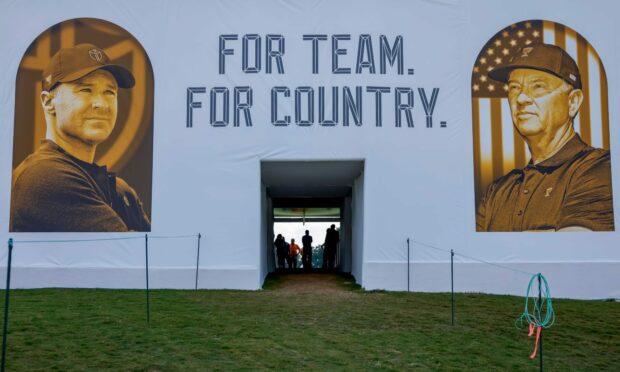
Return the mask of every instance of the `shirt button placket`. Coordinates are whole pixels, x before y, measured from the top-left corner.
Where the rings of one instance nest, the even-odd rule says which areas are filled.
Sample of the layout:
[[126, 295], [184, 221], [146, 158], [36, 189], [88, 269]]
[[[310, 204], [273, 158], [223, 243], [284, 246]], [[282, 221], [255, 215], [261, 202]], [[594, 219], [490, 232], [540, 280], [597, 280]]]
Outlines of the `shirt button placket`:
[[518, 201], [516, 211], [516, 228], [519, 232], [523, 230], [523, 222], [525, 213], [525, 209], [528, 203], [531, 196], [530, 188], [528, 184], [531, 184], [531, 174], [526, 169], [524, 173], [523, 183], [521, 185], [519, 192]]

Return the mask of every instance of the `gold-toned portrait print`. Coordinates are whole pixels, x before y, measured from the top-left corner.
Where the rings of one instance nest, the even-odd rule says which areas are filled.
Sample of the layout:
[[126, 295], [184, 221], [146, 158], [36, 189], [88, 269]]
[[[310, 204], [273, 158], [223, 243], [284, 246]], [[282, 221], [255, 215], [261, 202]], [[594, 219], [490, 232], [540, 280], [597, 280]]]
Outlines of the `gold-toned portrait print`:
[[66, 20], [51, 27], [40, 34], [27, 49], [21, 61], [16, 78], [16, 88], [10, 223], [9, 232], [104, 232], [151, 231], [153, 119], [153, 72], [148, 56], [138, 41], [124, 29], [107, 21], [88, 18]]
[[549, 231], [614, 231], [613, 199], [612, 194], [607, 80], [602, 61], [593, 46], [582, 36], [568, 27], [551, 21], [529, 20], [510, 25], [487, 41], [474, 63], [471, 82], [476, 214], [476, 232]]

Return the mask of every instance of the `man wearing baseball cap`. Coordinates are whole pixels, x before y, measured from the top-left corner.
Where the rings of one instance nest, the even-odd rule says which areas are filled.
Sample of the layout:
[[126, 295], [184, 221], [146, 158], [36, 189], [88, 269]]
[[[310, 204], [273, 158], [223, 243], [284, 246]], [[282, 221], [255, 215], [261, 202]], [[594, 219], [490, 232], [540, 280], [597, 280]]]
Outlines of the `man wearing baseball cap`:
[[123, 66], [111, 63], [104, 51], [92, 44], [81, 44], [70, 48], [61, 49], [52, 58], [43, 73], [41, 100], [46, 122], [46, 138], [38, 149], [24, 160], [13, 172], [10, 227], [10, 232], [95, 232], [150, 231], [150, 222], [135, 191], [123, 180], [103, 166], [94, 163], [95, 152], [98, 145], [108, 139], [116, 123], [117, 111], [117, 94], [119, 88], [131, 89], [135, 83], [132, 73]]
[[592, 147], [584, 143], [573, 127], [573, 120], [583, 101], [581, 78], [576, 62], [562, 49], [556, 46], [544, 44], [533, 44], [521, 49], [509, 63], [499, 66], [489, 72], [489, 77], [508, 85], [508, 97], [514, 127], [527, 144], [531, 154], [531, 161], [523, 168], [514, 170], [498, 179], [489, 186], [478, 207], [476, 222], [478, 231], [614, 231], [612, 196], [610, 157], [609, 151]]

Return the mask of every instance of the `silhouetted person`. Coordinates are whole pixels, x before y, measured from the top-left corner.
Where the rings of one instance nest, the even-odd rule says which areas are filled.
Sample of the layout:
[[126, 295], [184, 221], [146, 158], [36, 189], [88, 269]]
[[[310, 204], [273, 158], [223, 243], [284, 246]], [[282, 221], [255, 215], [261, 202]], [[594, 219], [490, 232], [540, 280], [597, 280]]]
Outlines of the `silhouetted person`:
[[[283, 251], [285, 260], [287, 262], [289, 269], [290, 267], [289, 260], [290, 248], [290, 244], [287, 242], [286, 241], [285, 237], [283, 236], [284, 247]], [[283, 267], [284, 269], [284, 266]]]
[[302, 261], [303, 267], [306, 271], [310, 271], [312, 268], [312, 240], [313, 242], [312, 236], [309, 235], [309, 231], [306, 229], [305, 234], [302, 238]]
[[331, 269], [335, 267], [335, 259], [337, 248], [339, 241], [339, 232], [335, 229], [335, 225], [333, 223], [326, 233], [324, 253], [324, 268]]
[[300, 247], [295, 243], [295, 239], [291, 239], [291, 243], [290, 243], [288, 260], [289, 268], [297, 268], [297, 262], [298, 256], [300, 252]]
[[287, 251], [286, 243], [282, 235], [278, 234], [274, 244], [276, 248], [277, 264], [278, 268], [280, 269], [284, 269], [285, 267], [285, 259], [288, 254], [288, 249]]

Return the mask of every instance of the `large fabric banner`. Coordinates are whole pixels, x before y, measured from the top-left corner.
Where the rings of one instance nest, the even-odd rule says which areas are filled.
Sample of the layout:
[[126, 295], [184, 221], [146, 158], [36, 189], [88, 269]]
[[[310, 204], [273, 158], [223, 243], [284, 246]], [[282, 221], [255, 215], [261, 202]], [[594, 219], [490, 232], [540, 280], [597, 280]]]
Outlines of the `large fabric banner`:
[[[155, 288], [260, 288], [266, 275], [278, 267], [274, 245], [279, 210], [303, 211], [292, 219], [306, 224], [306, 210], [337, 210], [323, 222], [338, 222], [339, 234], [333, 260], [338, 271], [349, 272], [366, 289], [448, 291], [450, 250], [456, 251], [457, 290], [521, 294], [530, 274], [541, 272], [552, 282], [557, 296], [585, 298], [620, 297], [620, 255], [614, 198], [618, 196], [618, 110], [620, 61], [617, 23], [609, 16], [620, 10], [614, 1], [523, 1], [516, 3], [485, 0], [405, 1], [202, 1], [18, 2], [0, 0], [0, 103], [0, 240], [16, 242], [14, 285], [25, 288], [47, 286], [141, 288], [143, 284], [144, 240], [148, 240]], [[311, 230], [316, 245], [326, 231]], [[6, 250], [0, 248], [0, 265], [7, 265]]]

